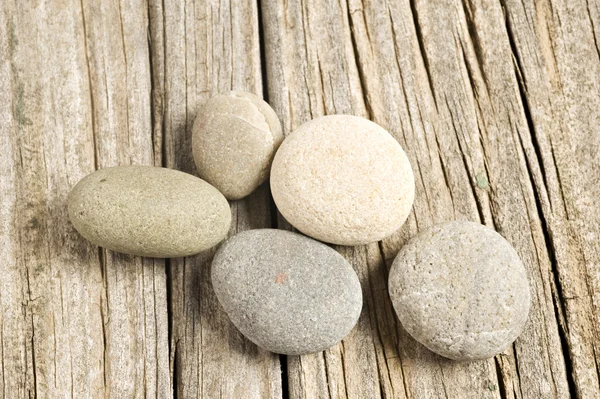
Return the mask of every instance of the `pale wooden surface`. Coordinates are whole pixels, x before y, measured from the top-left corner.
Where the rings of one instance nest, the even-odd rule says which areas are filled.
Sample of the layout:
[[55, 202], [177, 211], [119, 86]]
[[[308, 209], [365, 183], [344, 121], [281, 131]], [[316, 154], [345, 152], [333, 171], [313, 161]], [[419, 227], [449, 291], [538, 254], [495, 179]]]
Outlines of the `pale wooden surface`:
[[[33, 1], [5, 0], [0, 5], [0, 389], [3, 398], [174, 398], [536, 398], [600, 398], [600, 3], [596, 0], [369, 0], [253, 1], [237, 0], [179, 0]], [[122, 255], [99, 249], [79, 237], [66, 218], [65, 197], [77, 180], [97, 168], [120, 164], [161, 165], [194, 173], [189, 134], [197, 105], [214, 93], [234, 88], [265, 95], [282, 119], [286, 133], [315, 116], [346, 112], [368, 117], [390, 130], [407, 151], [416, 174], [417, 196], [409, 221], [398, 233], [380, 243], [354, 248], [337, 248], [354, 265], [363, 285], [365, 304], [359, 324], [341, 345], [317, 355], [285, 358], [259, 349], [239, 335], [218, 305], [208, 280], [211, 252], [184, 259], [154, 260]], [[397, 323], [386, 290], [387, 269], [404, 241], [425, 226], [455, 218], [475, 220], [497, 228], [517, 249], [528, 269], [533, 292], [530, 319], [522, 336], [507, 352], [485, 362], [458, 363], [439, 358], [415, 342]], [[232, 203], [233, 231], [272, 226], [291, 227], [276, 213], [266, 184], [249, 198]]]

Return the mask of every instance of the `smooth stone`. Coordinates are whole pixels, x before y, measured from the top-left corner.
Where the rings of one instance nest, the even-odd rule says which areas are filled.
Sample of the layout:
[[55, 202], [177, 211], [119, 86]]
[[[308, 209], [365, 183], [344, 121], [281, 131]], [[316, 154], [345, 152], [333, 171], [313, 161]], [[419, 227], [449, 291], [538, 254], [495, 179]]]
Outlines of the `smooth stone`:
[[522, 331], [527, 320], [530, 303], [529, 285], [525, 267], [514, 249], [503, 237], [493, 230], [477, 223], [462, 221], [452, 221], [428, 228], [410, 240], [400, 251], [393, 263], [389, 277], [389, 291], [392, 302], [399, 319], [406, 331], [429, 349], [445, 357], [456, 360], [475, 360], [489, 358], [506, 350]]
[[235, 91], [225, 94], [221, 94], [211, 98], [200, 107], [193, 128], [192, 142], [193, 156], [200, 176], [218, 189], [230, 200], [240, 199], [248, 195], [268, 178], [273, 157], [283, 138], [281, 124], [275, 112], [265, 101], [251, 93]]
[[212, 284], [217, 297], [233, 323], [246, 337], [259, 346], [272, 352], [290, 355], [298, 355], [323, 351], [341, 341], [351, 330], [358, 320], [362, 306], [362, 293], [358, 278], [351, 265], [338, 253], [326, 245], [299, 234], [281, 230], [262, 229], [242, 232], [226, 241], [217, 252], [212, 263]]
[[318, 118], [302, 125], [285, 139], [275, 156], [271, 171], [271, 190], [276, 205], [285, 219], [304, 234], [325, 242], [343, 245], [359, 245], [378, 241], [391, 234], [401, 227], [409, 215], [414, 198], [414, 177], [408, 158], [399, 144], [384, 128], [364, 118], [348, 115], [333, 115]]
[[162, 258], [188, 256], [212, 247], [224, 239], [228, 232], [231, 220], [231, 212], [228, 202], [219, 191], [204, 181], [192, 175], [171, 169], [148, 166], [119, 166], [99, 170], [84, 177], [69, 193], [68, 208], [70, 220], [78, 232], [92, 243], [114, 251], [143, 256]]

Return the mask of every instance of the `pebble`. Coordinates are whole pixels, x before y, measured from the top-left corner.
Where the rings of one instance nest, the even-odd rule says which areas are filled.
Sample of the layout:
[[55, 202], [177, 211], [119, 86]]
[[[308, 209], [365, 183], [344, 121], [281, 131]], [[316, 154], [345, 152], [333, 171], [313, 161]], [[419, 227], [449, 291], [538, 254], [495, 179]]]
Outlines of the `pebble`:
[[219, 189], [228, 199], [235, 200], [247, 196], [268, 178], [273, 157], [283, 138], [281, 124], [275, 112], [265, 101], [251, 93], [235, 91], [211, 97], [199, 110], [193, 128], [192, 143], [193, 155], [200, 177]]
[[246, 337], [259, 346], [272, 352], [290, 355], [298, 355], [323, 351], [341, 341], [356, 324], [362, 308], [362, 295], [360, 283], [351, 265], [337, 252], [325, 245], [302, 235], [282, 230], [261, 229], [242, 232], [226, 241], [214, 257], [211, 270], [213, 287], [218, 299], [233, 323]]
[[287, 221], [304, 234], [325, 242], [343, 245], [359, 245], [378, 241], [398, 230], [408, 217], [413, 203], [415, 190], [413, 173], [408, 158], [399, 144], [384, 128], [364, 118], [348, 115], [332, 115], [318, 118], [304, 124], [286, 138], [275, 156], [271, 171], [271, 190], [276, 205]]
[[193, 175], [170, 169], [148, 166], [120, 166], [98, 170], [83, 178], [70, 192], [68, 200], [68, 209], [70, 220], [78, 232], [92, 243], [111, 250], [136, 255], [161, 258], [187, 256], [210, 248], [224, 239], [228, 232], [231, 220], [231, 212], [227, 200], [212, 186]]
[[477, 223], [462, 221], [452, 221], [428, 228], [410, 240], [400, 251], [393, 263], [389, 277], [389, 290], [393, 305], [400, 321], [409, 334], [432, 351], [453, 360], [475, 360], [489, 358], [506, 350], [522, 331], [527, 320], [530, 303], [530, 290], [525, 268], [514, 249], [503, 237], [493, 230]]

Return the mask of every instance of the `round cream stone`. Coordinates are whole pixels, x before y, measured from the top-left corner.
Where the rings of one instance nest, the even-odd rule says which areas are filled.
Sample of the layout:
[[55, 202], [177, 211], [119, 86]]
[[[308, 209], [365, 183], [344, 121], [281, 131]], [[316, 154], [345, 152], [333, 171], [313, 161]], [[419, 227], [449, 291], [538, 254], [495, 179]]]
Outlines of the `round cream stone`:
[[530, 304], [530, 290], [525, 268], [513, 247], [497, 232], [480, 224], [466, 221], [452, 221], [428, 228], [411, 239], [400, 251], [393, 263], [389, 276], [389, 292], [394, 307], [400, 321], [408, 333], [431, 350], [445, 357], [457, 360], [475, 360], [488, 358], [506, 350], [522, 331], [527, 320]]
[[271, 190], [276, 205], [286, 220], [303, 233], [324, 242], [343, 245], [359, 245], [378, 241], [391, 234], [401, 227], [409, 215], [414, 198], [414, 177], [408, 158], [399, 144], [384, 128], [364, 118], [348, 115], [332, 115], [318, 118], [304, 124], [286, 138], [275, 155], [271, 171]]
[[219, 189], [227, 199], [234, 200], [247, 196], [268, 178], [273, 157], [283, 138], [281, 124], [274, 110], [263, 100], [251, 93], [235, 91], [227, 94], [221, 94], [211, 98], [200, 107], [193, 126], [192, 144], [193, 156], [200, 177]]

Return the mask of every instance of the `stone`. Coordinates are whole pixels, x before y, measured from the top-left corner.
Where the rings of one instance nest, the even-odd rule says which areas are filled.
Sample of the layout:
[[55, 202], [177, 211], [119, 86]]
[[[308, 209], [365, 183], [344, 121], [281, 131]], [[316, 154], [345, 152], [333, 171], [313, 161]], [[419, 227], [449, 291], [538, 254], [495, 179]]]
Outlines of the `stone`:
[[477, 223], [462, 221], [452, 221], [428, 228], [411, 239], [400, 251], [394, 261], [389, 274], [389, 293], [398, 318], [408, 333], [432, 351], [453, 360], [475, 360], [489, 358], [506, 350], [522, 331], [527, 320], [530, 303], [529, 284], [525, 268], [515, 250], [503, 237], [493, 230]]
[[248, 195], [267, 179], [275, 152], [283, 140], [281, 124], [275, 112], [265, 101], [251, 93], [235, 91], [225, 94], [221, 94], [211, 98], [200, 107], [193, 126], [192, 143], [193, 155], [199, 176], [217, 188], [230, 200], [240, 199]]
[[211, 271], [213, 288], [219, 301], [233, 323], [247, 338], [259, 346], [272, 352], [290, 355], [300, 355], [322, 351], [340, 342], [351, 330], [358, 320], [362, 306], [362, 295], [360, 283], [351, 265], [337, 252], [321, 243], [299, 234], [281, 230], [261, 229], [242, 232], [226, 241], [214, 257]]
[[68, 198], [68, 211], [71, 222], [79, 233], [92, 243], [114, 251], [143, 256], [162, 258], [188, 256], [212, 247], [224, 239], [228, 232], [231, 220], [231, 212], [228, 202], [219, 191], [204, 181], [192, 175], [171, 169], [148, 166], [119, 166], [99, 170], [84, 177], [71, 191]]
[[304, 234], [325, 242], [343, 245], [359, 245], [378, 241], [391, 234], [401, 227], [409, 215], [414, 198], [414, 177], [408, 158], [399, 144], [384, 128], [364, 118], [348, 115], [333, 115], [318, 118], [302, 125], [285, 139], [275, 156], [271, 171], [271, 190], [276, 205], [287, 221]]

